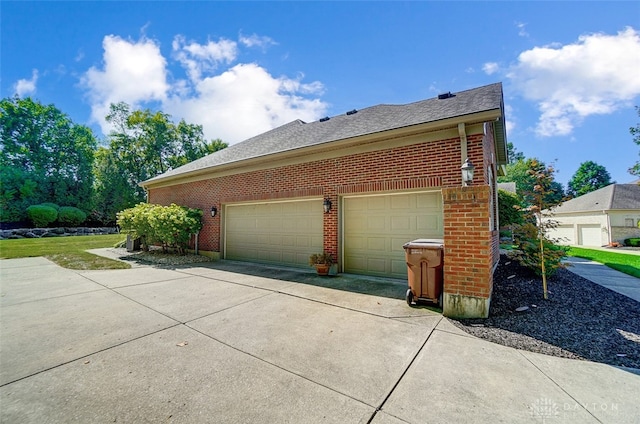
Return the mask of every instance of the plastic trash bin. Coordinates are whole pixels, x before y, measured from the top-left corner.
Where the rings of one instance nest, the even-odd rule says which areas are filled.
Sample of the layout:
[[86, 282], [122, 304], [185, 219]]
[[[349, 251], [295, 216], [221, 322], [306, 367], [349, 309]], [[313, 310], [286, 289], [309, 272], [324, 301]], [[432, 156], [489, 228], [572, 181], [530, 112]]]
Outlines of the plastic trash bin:
[[404, 244], [405, 253], [408, 273], [408, 289], [406, 293], [406, 300], [409, 306], [413, 306], [413, 303], [422, 300], [428, 301], [442, 306], [443, 278], [444, 246], [444, 240], [440, 239], [417, 239]]

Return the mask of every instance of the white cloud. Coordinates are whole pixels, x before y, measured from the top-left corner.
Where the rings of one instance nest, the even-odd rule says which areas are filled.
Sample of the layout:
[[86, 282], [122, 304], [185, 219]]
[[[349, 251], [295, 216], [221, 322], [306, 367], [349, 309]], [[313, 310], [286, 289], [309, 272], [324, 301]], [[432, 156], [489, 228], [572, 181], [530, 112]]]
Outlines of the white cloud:
[[518, 22], [515, 23], [515, 24], [518, 29], [518, 35], [522, 37], [529, 37], [529, 35], [527, 31], [526, 30], [526, 23]]
[[323, 93], [324, 87], [320, 81], [303, 82], [304, 75], [300, 74], [295, 77], [271, 75], [266, 69], [254, 63], [234, 63], [238, 56], [238, 43], [228, 40], [210, 41], [205, 44], [189, 42], [182, 36], [175, 36], [172, 45], [172, 53], [176, 61], [172, 64], [181, 66], [190, 78], [170, 81], [169, 63], [162, 54], [158, 43], [144, 38], [138, 41], [128, 41], [116, 36], [107, 36], [104, 40], [104, 62], [101, 68], [92, 67], [83, 75], [82, 84], [87, 90], [92, 106], [92, 118], [101, 124], [103, 133], [107, 134], [110, 130], [104, 119], [109, 109], [109, 104], [124, 101], [135, 107], [146, 107], [145, 102], [158, 101], [163, 111], [173, 116], [174, 120], [184, 119], [190, 123], [202, 125], [206, 139], [220, 138], [232, 144], [296, 119], [312, 121], [326, 114], [327, 104], [318, 98]]
[[509, 136], [517, 126], [517, 119], [514, 112], [513, 107], [506, 103], [505, 108], [505, 116], [507, 136]]
[[92, 119], [100, 124], [103, 133], [107, 134], [110, 129], [105, 120], [110, 104], [123, 101], [135, 107], [144, 102], [165, 100], [169, 89], [167, 78], [166, 61], [160, 52], [159, 46], [153, 41], [148, 39], [142, 39], [138, 42], [128, 41], [116, 36], [110, 35], [103, 38], [104, 62], [102, 70], [92, 66], [81, 78], [81, 84], [87, 88], [92, 110]]
[[325, 113], [327, 105], [318, 99], [301, 97], [298, 93], [305, 94], [310, 87], [317, 90], [322, 88], [321, 83], [301, 84], [299, 80], [295, 80], [285, 77], [275, 78], [263, 68], [255, 64], [237, 64], [221, 74], [205, 78], [197, 83], [195, 96], [188, 98], [176, 97], [167, 102], [165, 106], [167, 112], [174, 116], [183, 115], [188, 122], [202, 124], [206, 138], [220, 138], [232, 144], [296, 119], [307, 121], [316, 120]]
[[236, 58], [238, 53], [236, 42], [222, 38], [218, 42], [210, 41], [205, 44], [200, 44], [192, 41], [187, 43], [184, 36], [179, 35], [175, 37], [172, 45], [175, 56], [186, 69], [190, 78], [194, 81], [200, 79], [203, 72], [212, 71], [216, 69], [220, 64], [224, 63], [228, 64], [233, 62]]
[[640, 92], [640, 34], [632, 28], [627, 28], [615, 35], [599, 34], [582, 35], [574, 44], [537, 47], [520, 53], [517, 64], [513, 65], [507, 75], [526, 99], [536, 102], [541, 114], [535, 132], [541, 136], [568, 135], [585, 118], [594, 114], [609, 114], [620, 108], [629, 105]]
[[263, 49], [263, 52], [268, 47], [272, 45], [278, 44], [271, 38], [266, 36], [258, 36], [257, 34], [253, 34], [250, 36], [245, 36], [241, 34], [239, 38], [240, 43], [248, 47], [259, 47]]
[[487, 75], [491, 75], [499, 71], [500, 68], [497, 62], [488, 62], [483, 65], [482, 69]]
[[28, 96], [36, 92], [36, 86], [38, 78], [38, 71], [39, 70], [35, 69], [32, 71], [32, 75], [31, 79], [21, 79], [16, 82], [14, 86], [14, 90], [16, 95], [20, 97]]

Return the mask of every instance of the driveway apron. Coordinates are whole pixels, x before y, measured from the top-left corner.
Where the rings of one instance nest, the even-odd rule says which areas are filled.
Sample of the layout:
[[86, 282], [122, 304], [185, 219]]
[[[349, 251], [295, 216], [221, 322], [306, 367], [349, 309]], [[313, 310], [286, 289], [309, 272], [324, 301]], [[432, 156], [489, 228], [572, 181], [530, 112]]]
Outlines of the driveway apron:
[[109, 271], [67, 271], [42, 258], [0, 260], [0, 423], [134, 422], [215, 423], [330, 423], [519, 422], [624, 423], [639, 422], [640, 409], [634, 395], [640, 392], [640, 375], [587, 361], [574, 361], [523, 352], [471, 337], [439, 314], [425, 308], [409, 308], [403, 300], [349, 292], [278, 278], [279, 271], [270, 270], [265, 276], [243, 273], [243, 265], [216, 264], [170, 269], [147, 267]]

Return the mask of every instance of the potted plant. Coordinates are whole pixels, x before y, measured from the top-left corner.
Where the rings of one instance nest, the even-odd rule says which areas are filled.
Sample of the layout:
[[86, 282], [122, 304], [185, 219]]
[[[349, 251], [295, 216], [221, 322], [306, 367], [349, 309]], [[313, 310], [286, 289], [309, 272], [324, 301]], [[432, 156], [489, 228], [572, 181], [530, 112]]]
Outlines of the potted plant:
[[324, 252], [324, 253], [310, 255], [309, 262], [310, 265], [315, 267], [318, 275], [328, 275], [330, 269], [332, 265], [336, 262], [333, 256], [329, 253]]

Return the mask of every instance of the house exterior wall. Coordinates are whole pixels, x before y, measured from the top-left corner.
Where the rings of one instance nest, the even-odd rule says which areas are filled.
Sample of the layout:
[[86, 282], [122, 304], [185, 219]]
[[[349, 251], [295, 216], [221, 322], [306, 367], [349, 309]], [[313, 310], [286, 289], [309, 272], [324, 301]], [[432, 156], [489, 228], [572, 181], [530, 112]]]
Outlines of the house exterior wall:
[[[472, 187], [461, 188], [462, 149], [460, 137], [450, 130], [428, 135], [412, 144], [384, 148], [395, 143], [378, 142], [379, 148], [359, 153], [351, 151], [343, 157], [334, 153], [331, 157], [278, 166], [278, 162], [265, 159], [261, 169], [207, 178], [195, 181], [149, 189], [149, 202], [160, 204], [175, 203], [204, 210], [204, 227], [199, 236], [199, 248], [206, 251], [221, 252], [224, 211], [225, 204], [249, 201], [313, 197], [329, 198], [334, 206], [329, 213], [324, 214], [324, 250], [340, 257], [339, 197], [346, 194], [392, 192], [425, 189], [442, 189], [444, 204], [445, 256], [445, 294], [456, 300], [456, 307], [445, 308], [445, 314], [452, 316], [486, 316], [491, 293], [493, 269], [498, 257], [498, 238], [497, 225], [491, 225], [491, 196], [495, 196], [495, 177], [491, 188], [488, 184], [488, 169], [495, 174], [493, 138], [485, 133], [485, 125], [477, 125], [467, 130], [467, 155], [477, 167]], [[479, 309], [460, 309], [461, 300], [483, 306]], [[214, 204], [222, 212], [213, 218], [207, 213]], [[322, 155], [309, 156], [314, 159]]]
[[[573, 239], [576, 244], [582, 244], [580, 237], [580, 227], [588, 225], [599, 225], [601, 230], [601, 247], [613, 242], [623, 243], [624, 239], [632, 237], [640, 237], [640, 228], [636, 227], [640, 219], [640, 210], [627, 210], [625, 211], [590, 212], [556, 215], [553, 218], [561, 227], [573, 227]], [[549, 234], [553, 237], [557, 237], [557, 232], [551, 230]], [[628, 226], [626, 220], [633, 220], [634, 226]], [[572, 244], [564, 240], [560, 240], [559, 244]]]
[[[580, 227], [588, 225], [600, 225], [601, 241], [600, 245], [605, 245], [609, 243], [608, 239], [607, 218], [605, 214], [601, 213], [576, 213], [569, 215], [555, 215], [552, 219], [556, 221], [561, 227], [573, 227], [573, 239], [576, 244], [582, 244], [580, 237]], [[557, 238], [558, 234], [552, 229], [548, 234], [553, 238]], [[560, 239], [559, 244], [569, 245], [572, 244], [568, 241]]]
[[[609, 217], [611, 228], [611, 235], [612, 233], [611, 241], [614, 242], [623, 243], [626, 238], [635, 238], [640, 237], [640, 209], [638, 210], [612, 211], [609, 212]], [[632, 221], [634, 225], [629, 225]]]

